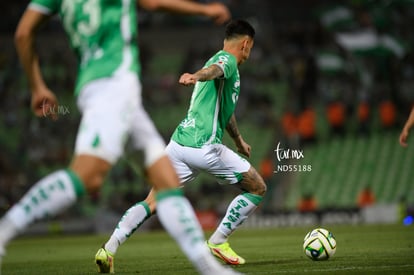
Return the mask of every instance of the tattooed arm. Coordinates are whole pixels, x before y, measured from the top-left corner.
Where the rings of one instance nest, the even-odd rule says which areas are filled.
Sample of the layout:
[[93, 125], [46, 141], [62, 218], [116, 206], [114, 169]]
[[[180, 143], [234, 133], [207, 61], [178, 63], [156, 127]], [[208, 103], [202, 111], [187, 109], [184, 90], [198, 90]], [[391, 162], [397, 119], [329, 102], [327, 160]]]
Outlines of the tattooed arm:
[[244, 141], [241, 135], [237, 126], [237, 123], [235, 115], [233, 114], [228, 123], [226, 127], [227, 132], [234, 141], [238, 150], [238, 152], [250, 158], [251, 146]]
[[218, 66], [213, 64], [208, 67], [202, 69], [193, 74], [187, 73], [182, 74], [179, 80], [179, 83], [184, 85], [186, 86], [194, 84], [198, 81], [207, 81], [212, 80], [216, 78], [220, 77], [224, 74], [223, 73], [222, 69]]

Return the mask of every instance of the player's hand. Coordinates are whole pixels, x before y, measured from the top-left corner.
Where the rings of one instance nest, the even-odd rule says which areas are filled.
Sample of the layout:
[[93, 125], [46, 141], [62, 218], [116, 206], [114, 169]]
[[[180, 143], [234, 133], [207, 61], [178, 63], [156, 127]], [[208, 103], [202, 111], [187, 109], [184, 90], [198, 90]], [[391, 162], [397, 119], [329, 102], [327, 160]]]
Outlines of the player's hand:
[[230, 12], [226, 6], [219, 2], [215, 2], [207, 4], [206, 12], [208, 17], [212, 18], [215, 23], [219, 25], [223, 24], [228, 21], [229, 21], [231, 17], [231, 13]]
[[401, 146], [406, 147], [408, 146], [407, 141], [409, 135], [409, 131], [408, 130], [404, 128], [401, 133], [399, 137], [399, 142]]
[[250, 157], [251, 153], [251, 146], [243, 140], [243, 139], [240, 134], [236, 139], [235, 141], [238, 152], [242, 154], [247, 157]]
[[48, 117], [54, 119], [52, 120], [57, 120], [58, 118], [58, 102], [56, 96], [49, 89], [45, 88], [42, 88], [32, 92], [31, 105], [31, 107], [36, 116], [41, 117]]
[[188, 73], [183, 73], [185, 74], [182, 74], [179, 80], [179, 83], [186, 86], [193, 85], [199, 80], [192, 74]]

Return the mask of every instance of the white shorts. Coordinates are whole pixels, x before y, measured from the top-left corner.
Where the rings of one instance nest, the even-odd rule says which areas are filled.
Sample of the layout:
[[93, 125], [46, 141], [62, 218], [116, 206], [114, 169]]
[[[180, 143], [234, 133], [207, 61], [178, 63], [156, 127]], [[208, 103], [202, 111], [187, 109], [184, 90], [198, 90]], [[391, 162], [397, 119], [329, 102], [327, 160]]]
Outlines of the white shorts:
[[171, 140], [167, 146], [166, 151], [169, 156], [182, 184], [184, 184], [194, 179], [202, 171], [206, 172], [216, 177], [219, 183], [224, 183], [233, 184], [242, 180], [242, 174], [248, 171], [251, 166], [249, 162], [224, 145], [222, 144], [216, 144], [206, 145], [201, 148], [195, 148], [183, 146]]
[[96, 80], [86, 85], [80, 93], [77, 100], [77, 104], [82, 115], [81, 121], [77, 135], [75, 147], [75, 155], [83, 154], [95, 156], [103, 159], [113, 164], [118, 160], [123, 153], [126, 141], [130, 138], [134, 147], [139, 150], [144, 150], [145, 156], [145, 166], [149, 166], [158, 159], [165, 154], [165, 144], [142, 105], [141, 98], [141, 85], [136, 75], [132, 73], [128, 73], [115, 77]]

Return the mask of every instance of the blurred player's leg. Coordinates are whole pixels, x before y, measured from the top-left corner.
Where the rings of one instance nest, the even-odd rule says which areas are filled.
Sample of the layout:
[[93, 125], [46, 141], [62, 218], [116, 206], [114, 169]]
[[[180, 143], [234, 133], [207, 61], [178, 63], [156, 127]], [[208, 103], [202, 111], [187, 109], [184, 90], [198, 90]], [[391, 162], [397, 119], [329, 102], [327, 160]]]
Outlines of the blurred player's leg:
[[28, 227], [32, 223], [37, 220], [50, 216], [54, 216], [73, 204], [85, 191], [83, 184], [77, 175], [72, 170], [59, 170], [47, 176], [35, 184], [5, 215], [0, 221], [0, 260], [4, 255], [6, 246], [11, 240]]
[[201, 227], [197, 220], [194, 212], [190, 204], [186, 198], [181, 195], [182, 191], [183, 190], [178, 189], [171, 191], [165, 191], [157, 193], [157, 206], [158, 216], [161, 222], [169, 233], [173, 236], [180, 245], [181, 248], [193, 264], [200, 274], [210, 275], [221, 274], [239, 274], [230, 269], [226, 269], [217, 262], [210, 253], [207, 248]]
[[[0, 243], [0, 275], [1, 275], [1, 272], [2, 260], [5, 254], [5, 248], [2, 243], [1, 245]], [[2, 228], [2, 221], [0, 221], [0, 228]]]
[[[179, 181], [174, 169], [168, 157], [164, 156], [149, 167], [147, 173], [150, 180], [154, 185], [156, 192], [156, 196], [157, 214], [160, 221], [164, 227], [179, 245], [184, 253], [194, 266], [198, 270], [200, 274], [225, 274], [229, 271], [219, 264], [210, 253], [205, 243], [204, 234], [191, 205], [187, 199], [183, 195], [183, 191], [179, 188]], [[175, 185], [176, 188], [170, 188]]]
[[83, 195], [86, 189], [89, 191], [96, 191], [100, 186], [103, 180], [104, 176], [110, 168], [111, 164], [104, 160], [93, 156], [81, 155], [76, 155], [70, 169], [56, 171], [37, 182], [5, 215], [0, 222], [0, 247], [4, 247], [16, 236], [27, 228], [30, 224], [39, 219], [47, 217], [52, 217], [62, 212], [75, 203], [77, 199]]
[[82, 195], [85, 191], [83, 185], [77, 175], [70, 170], [60, 170], [49, 175], [38, 182], [23, 196], [21, 200], [12, 207], [5, 215], [0, 223], [0, 247], [5, 247], [7, 243], [34, 221], [49, 216], [53, 216], [62, 211], [74, 203], [78, 197]]

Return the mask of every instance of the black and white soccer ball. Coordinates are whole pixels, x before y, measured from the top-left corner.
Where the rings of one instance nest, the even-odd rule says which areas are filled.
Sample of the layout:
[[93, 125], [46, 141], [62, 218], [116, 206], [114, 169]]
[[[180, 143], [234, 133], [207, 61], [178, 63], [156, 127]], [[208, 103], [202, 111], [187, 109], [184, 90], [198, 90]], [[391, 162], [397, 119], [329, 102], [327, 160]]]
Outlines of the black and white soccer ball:
[[316, 261], [323, 260], [327, 260], [335, 254], [336, 250], [336, 242], [335, 238], [331, 232], [323, 228], [317, 228], [307, 233], [304, 239], [303, 248], [305, 255], [311, 259]]

